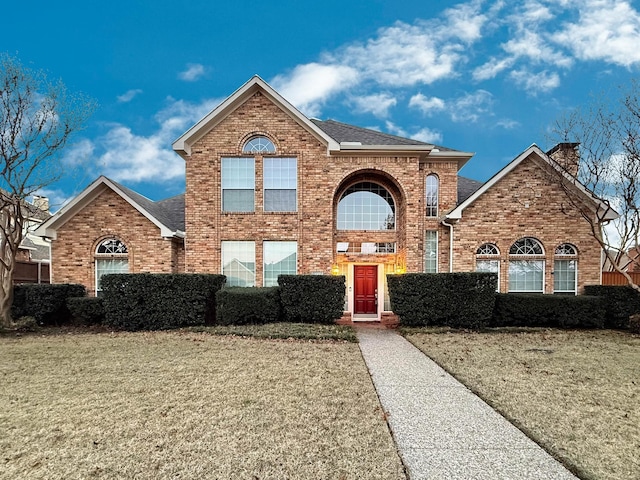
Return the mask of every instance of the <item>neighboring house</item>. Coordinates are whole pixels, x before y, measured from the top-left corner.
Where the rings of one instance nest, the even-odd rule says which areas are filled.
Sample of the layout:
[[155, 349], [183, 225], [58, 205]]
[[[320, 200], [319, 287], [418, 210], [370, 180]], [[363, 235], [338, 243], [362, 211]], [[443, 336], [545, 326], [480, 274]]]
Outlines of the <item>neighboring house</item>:
[[48, 198], [40, 196], [33, 196], [33, 203], [24, 202], [24, 214], [23, 239], [18, 250], [13, 278], [14, 284], [23, 283], [50, 283], [50, 244], [48, 240], [34, 234], [34, 231], [45, 221], [51, 217]]
[[[364, 318], [377, 318], [390, 309], [385, 274], [411, 272], [494, 271], [499, 274], [501, 292], [577, 293], [585, 284], [600, 284], [600, 249], [589, 233], [589, 224], [567, 207], [562, 189], [551, 181], [549, 172], [575, 150], [575, 144], [562, 144], [546, 154], [533, 144], [484, 184], [457, 175], [473, 154], [336, 122], [306, 118], [257, 75], [175, 141], [172, 148], [186, 161], [186, 190], [182, 212], [176, 199], [155, 203], [102, 176], [37, 231], [53, 241], [54, 282], [80, 282], [94, 290], [104, 268], [101, 261], [122, 259], [112, 270], [165, 272], [178, 271], [226, 274], [230, 285], [274, 285], [279, 274], [345, 274], [347, 281], [345, 311]], [[120, 247], [100, 250], [106, 241]], [[585, 192], [585, 202], [598, 208]], [[173, 202], [170, 214], [166, 202]]]

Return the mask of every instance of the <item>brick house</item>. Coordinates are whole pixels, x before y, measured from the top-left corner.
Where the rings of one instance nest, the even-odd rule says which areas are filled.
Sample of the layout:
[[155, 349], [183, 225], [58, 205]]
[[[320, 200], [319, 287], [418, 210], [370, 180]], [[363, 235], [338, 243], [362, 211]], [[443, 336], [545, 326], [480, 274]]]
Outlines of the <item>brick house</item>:
[[[186, 161], [186, 194], [156, 203], [102, 176], [38, 230], [52, 241], [54, 282], [79, 282], [98, 290], [101, 271], [195, 272], [224, 273], [230, 285], [275, 285], [279, 273], [340, 274], [347, 276], [345, 310], [357, 318], [378, 318], [390, 309], [386, 283], [386, 273], [492, 270], [499, 274], [500, 291], [577, 294], [584, 285], [600, 283], [601, 251], [591, 236], [588, 223], [566, 206], [561, 188], [550, 181], [550, 170], [567, 166], [576, 144], [563, 144], [546, 153], [533, 144], [484, 184], [457, 175], [473, 154], [341, 123], [307, 118], [256, 75], [173, 143], [174, 150]], [[584, 202], [598, 207], [584, 191]]]

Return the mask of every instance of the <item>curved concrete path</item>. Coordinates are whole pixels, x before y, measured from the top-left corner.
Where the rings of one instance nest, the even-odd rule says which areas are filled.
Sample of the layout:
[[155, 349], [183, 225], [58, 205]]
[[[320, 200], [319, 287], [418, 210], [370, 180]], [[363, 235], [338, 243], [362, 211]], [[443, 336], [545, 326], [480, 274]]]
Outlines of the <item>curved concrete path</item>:
[[357, 329], [359, 344], [402, 459], [411, 480], [424, 479], [549, 480], [573, 480], [577, 478], [523, 433], [396, 332], [389, 330], [362, 327]]

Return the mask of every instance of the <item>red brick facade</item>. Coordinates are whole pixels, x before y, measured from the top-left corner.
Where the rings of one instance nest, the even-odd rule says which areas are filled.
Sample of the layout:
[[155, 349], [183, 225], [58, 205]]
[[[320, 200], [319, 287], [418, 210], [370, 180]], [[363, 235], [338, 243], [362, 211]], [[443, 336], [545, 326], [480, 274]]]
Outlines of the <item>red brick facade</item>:
[[[92, 291], [95, 287], [95, 248], [106, 237], [117, 237], [128, 245], [130, 271], [222, 273], [222, 241], [247, 241], [255, 243], [255, 285], [262, 286], [265, 278], [263, 241], [296, 241], [297, 274], [340, 273], [347, 276], [347, 310], [353, 311], [354, 268], [359, 265], [377, 265], [378, 319], [388, 307], [385, 288], [385, 273], [424, 272], [426, 231], [437, 231], [437, 268], [439, 272], [476, 270], [477, 248], [487, 242], [498, 246], [500, 265], [500, 291], [509, 291], [509, 279], [510, 245], [524, 237], [536, 238], [543, 246], [544, 254], [537, 259], [545, 262], [544, 293], [553, 293], [555, 248], [567, 242], [577, 248], [578, 288], [600, 282], [600, 249], [590, 235], [589, 226], [583, 219], [567, 210], [562, 191], [551, 183], [538, 157], [525, 158], [465, 208], [456, 219], [445, 216], [458, 205], [458, 169], [468, 159], [463, 152], [428, 150], [427, 145], [375, 146], [356, 148], [350, 145], [329, 148], [326, 138], [306, 119], [282, 102], [273, 100], [276, 93], [263, 86], [235, 94], [221, 106], [227, 109], [220, 113], [213, 112], [185, 135], [192, 135], [192, 142], [173, 146], [186, 161], [185, 240], [163, 238], [157, 226], [114, 192], [106, 190], [57, 229], [57, 238], [53, 243], [53, 281], [83, 283]], [[336, 222], [338, 203], [345, 190], [359, 182], [369, 182], [382, 186], [391, 196], [395, 205], [395, 228], [384, 230], [339, 230]], [[296, 212], [265, 212], [263, 164], [268, 155], [297, 159]], [[253, 156], [255, 164], [254, 211], [246, 213], [222, 212], [222, 159]], [[425, 201], [425, 180], [430, 173], [438, 177], [439, 182], [438, 215], [427, 217]], [[257, 135], [268, 138], [275, 146], [274, 154], [248, 154], [242, 150], [246, 142]], [[361, 253], [365, 250], [338, 251], [338, 244], [360, 245], [363, 242], [395, 245], [395, 253]], [[453, 225], [453, 252], [450, 252], [450, 229], [443, 221]]]

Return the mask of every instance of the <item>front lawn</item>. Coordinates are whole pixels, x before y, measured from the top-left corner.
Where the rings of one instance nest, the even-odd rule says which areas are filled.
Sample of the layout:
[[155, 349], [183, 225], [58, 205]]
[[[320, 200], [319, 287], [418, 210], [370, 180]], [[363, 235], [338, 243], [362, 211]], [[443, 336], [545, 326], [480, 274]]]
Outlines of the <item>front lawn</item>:
[[6, 336], [0, 338], [0, 478], [13, 479], [87, 478], [192, 479], [215, 478], [264, 479], [270, 478], [405, 479], [404, 472], [357, 344], [340, 342], [262, 340], [184, 331], [160, 332]]
[[583, 479], [624, 480], [640, 477], [640, 336], [614, 331], [569, 331], [532, 329], [528, 331], [512, 331], [498, 330], [487, 333], [472, 333], [422, 329], [409, 329], [404, 332], [410, 341], [526, 432], [554, 455], [576, 469]]

